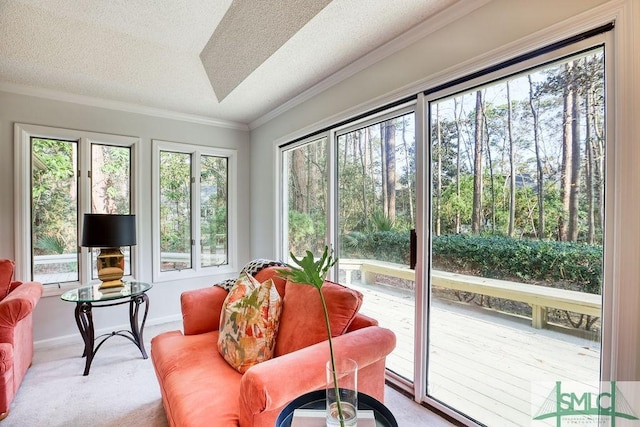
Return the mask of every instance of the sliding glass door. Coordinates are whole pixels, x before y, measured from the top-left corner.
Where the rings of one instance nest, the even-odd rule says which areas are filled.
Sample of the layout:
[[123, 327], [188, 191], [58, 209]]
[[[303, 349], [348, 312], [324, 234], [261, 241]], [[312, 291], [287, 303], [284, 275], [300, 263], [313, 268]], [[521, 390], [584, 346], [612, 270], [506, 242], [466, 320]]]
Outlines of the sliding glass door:
[[427, 397], [482, 424], [506, 426], [530, 425], [537, 416], [542, 421], [555, 407], [544, 402], [559, 384], [579, 383], [583, 390], [597, 392], [600, 378], [603, 248], [606, 178], [604, 49], [597, 47], [549, 64], [458, 91], [454, 88], [429, 101], [431, 184], [431, 205], [429, 271], [430, 294], [428, 310]]
[[387, 369], [407, 381], [413, 381], [414, 372], [415, 296], [415, 274], [410, 268], [410, 231], [415, 228], [415, 115], [412, 109], [398, 111], [336, 132], [337, 190], [337, 219], [340, 280], [364, 294], [362, 312], [378, 320], [381, 326], [389, 328], [396, 334], [398, 345], [387, 360]]
[[282, 147], [282, 255], [310, 250], [318, 256], [328, 243], [340, 260], [332, 278], [365, 294], [361, 311], [396, 333], [398, 346], [387, 359], [388, 379], [420, 401], [428, 403], [465, 423], [508, 426], [555, 424], [560, 390], [575, 390], [574, 406], [584, 405], [586, 393], [598, 393], [601, 377], [603, 332], [609, 327], [602, 300], [612, 286], [604, 280], [606, 225], [611, 207], [604, 196], [611, 193], [611, 142], [607, 141], [605, 105], [610, 102], [605, 85], [605, 35], [600, 35], [527, 57], [419, 95], [403, 104], [334, 127]]

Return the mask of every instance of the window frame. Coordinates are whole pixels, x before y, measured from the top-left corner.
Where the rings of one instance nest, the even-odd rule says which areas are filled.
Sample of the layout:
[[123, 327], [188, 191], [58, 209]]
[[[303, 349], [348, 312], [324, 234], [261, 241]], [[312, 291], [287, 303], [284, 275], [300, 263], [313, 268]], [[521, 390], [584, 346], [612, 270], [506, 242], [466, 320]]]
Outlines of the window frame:
[[[154, 282], [160, 282], [199, 277], [216, 274], [227, 274], [237, 271], [237, 151], [233, 149], [227, 149], [195, 144], [191, 144], [153, 139], [152, 144], [152, 195], [153, 269], [152, 273]], [[163, 150], [190, 155], [192, 160], [191, 177], [191, 219], [192, 241], [191, 248], [192, 259], [191, 268], [165, 271], [161, 271], [160, 224], [160, 154]], [[227, 263], [219, 266], [200, 266], [200, 257], [201, 249], [198, 243], [201, 238], [200, 215], [200, 186], [201, 156], [211, 156], [227, 158]]]
[[[139, 175], [139, 156], [137, 152], [140, 140], [138, 137], [126, 136], [19, 123], [14, 123], [14, 165], [16, 173], [14, 184], [15, 191], [14, 208], [15, 244], [15, 277], [21, 280], [32, 280], [32, 261], [31, 220], [32, 216], [31, 195], [31, 138], [55, 139], [78, 142], [78, 168], [76, 172], [78, 180], [78, 244], [82, 233], [81, 214], [91, 212], [91, 148], [93, 144], [118, 146], [130, 148], [131, 176], [130, 213], [135, 214], [140, 203], [138, 199]], [[91, 279], [91, 248], [79, 247], [78, 281], [45, 284], [44, 296], [60, 295], [66, 290], [75, 288], [82, 284], [88, 284], [97, 281]], [[138, 277], [140, 267], [136, 261], [139, 257], [138, 245], [131, 249], [131, 277]], [[137, 216], [135, 222], [140, 223]]]

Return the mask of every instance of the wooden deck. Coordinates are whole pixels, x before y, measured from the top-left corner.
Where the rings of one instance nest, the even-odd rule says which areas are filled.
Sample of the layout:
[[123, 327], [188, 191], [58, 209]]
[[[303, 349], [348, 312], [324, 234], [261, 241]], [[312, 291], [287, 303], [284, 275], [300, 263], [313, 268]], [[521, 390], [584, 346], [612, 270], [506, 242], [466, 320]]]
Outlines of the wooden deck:
[[[591, 384], [599, 378], [600, 346], [598, 342], [550, 329], [533, 329], [530, 320], [493, 312], [479, 307], [435, 299], [429, 321], [430, 351], [428, 358], [429, 396], [445, 404], [456, 408], [482, 423], [489, 425], [512, 426], [530, 425], [532, 418], [532, 391], [544, 390], [539, 381], [577, 381]], [[364, 285], [355, 281], [350, 285], [365, 295], [361, 311], [379, 320], [380, 325], [395, 331], [397, 338], [397, 347], [387, 360], [387, 367], [407, 379], [413, 379], [414, 301], [412, 293], [377, 285]]]

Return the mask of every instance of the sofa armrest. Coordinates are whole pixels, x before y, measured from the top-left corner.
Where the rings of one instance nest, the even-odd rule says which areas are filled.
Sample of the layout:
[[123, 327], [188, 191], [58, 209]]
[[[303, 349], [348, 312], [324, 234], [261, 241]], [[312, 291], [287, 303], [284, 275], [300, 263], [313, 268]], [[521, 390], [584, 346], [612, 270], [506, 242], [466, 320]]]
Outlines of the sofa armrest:
[[371, 326], [378, 326], [378, 321], [371, 317], [365, 315], [361, 313], [357, 313], [353, 320], [347, 329], [347, 333], [353, 331], [366, 327]]
[[12, 328], [21, 320], [33, 312], [35, 307], [42, 296], [44, 289], [43, 284], [36, 282], [24, 282], [13, 289], [4, 299], [0, 301], [0, 327]]
[[[275, 410], [282, 407], [297, 397], [308, 392], [324, 388], [326, 384], [325, 366], [330, 357], [328, 341], [320, 343], [272, 359], [256, 365], [247, 370], [242, 378], [240, 388], [240, 419], [246, 421], [264, 412]], [[336, 358], [351, 358], [357, 362], [359, 371], [371, 365], [382, 362], [382, 376], [384, 369], [384, 359], [396, 346], [396, 335], [390, 330], [376, 326], [364, 328], [333, 338], [334, 353]], [[282, 383], [286, 377], [286, 388]], [[384, 376], [379, 383], [384, 384]], [[295, 375], [291, 370], [295, 366]]]
[[185, 292], [181, 294], [181, 308], [183, 320], [184, 335], [194, 335], [218, 330], [221, 311], [223, 304], [228, 292], [222, 288], [217, 286], [203, 288]]

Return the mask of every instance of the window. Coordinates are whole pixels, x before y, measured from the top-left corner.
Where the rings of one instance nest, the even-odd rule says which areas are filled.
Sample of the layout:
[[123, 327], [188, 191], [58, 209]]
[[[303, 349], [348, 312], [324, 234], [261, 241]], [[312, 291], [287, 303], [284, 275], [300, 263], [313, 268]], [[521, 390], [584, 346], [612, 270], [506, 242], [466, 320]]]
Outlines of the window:
[[[125, 137], [46, 127], [17, 124], [16, 129], [16, 157], [17, 163], [16, 192], [19, 196], [16, 212], [18, 218], [22, 218], [16, 233], [17, 253], [17, 276], [41, 282], [47, 285], [70, 283], [85, 283], [97, 278], [94, 262], [96, 254], [79, 246], [82, 214], [87, 212], [128, 214], [133, 212], [133, 163], [137, 138]], [[133, 270], [131, 250], [126, 248], [126, 274], [131, 275]]]
[[[104, 144], [92, 144], [91, 155], [91, 213], [131, 214], [131, 148]], [[96, 258], [100, 252], [100, 248], [93, 248], [91, 252], [92, 279], [98, 279]], [[131, 275], [130, 247], [122, 248], [125, 259], [125, 275]]]
[[154, 266], [154, 280], [164, 280], [231, 271], [235, 263], [229, 237], [233, 225], [230, 219], [235, 203], [234, 191], [235, 180], [229, 172], [235, 169], [235, 151], [153, 140], [154, 172], [154, 191], [153, 195], [154, 215]]
[[46, 283], [79, 281], [78, 258], [78, 215], [77, 194], [78, 180], [76, 172], [77, 168], [77, 141], [69, 141], [31, 137], [30, 145], [32, 163], [31, 206], [31, 248], [32, 279]]

